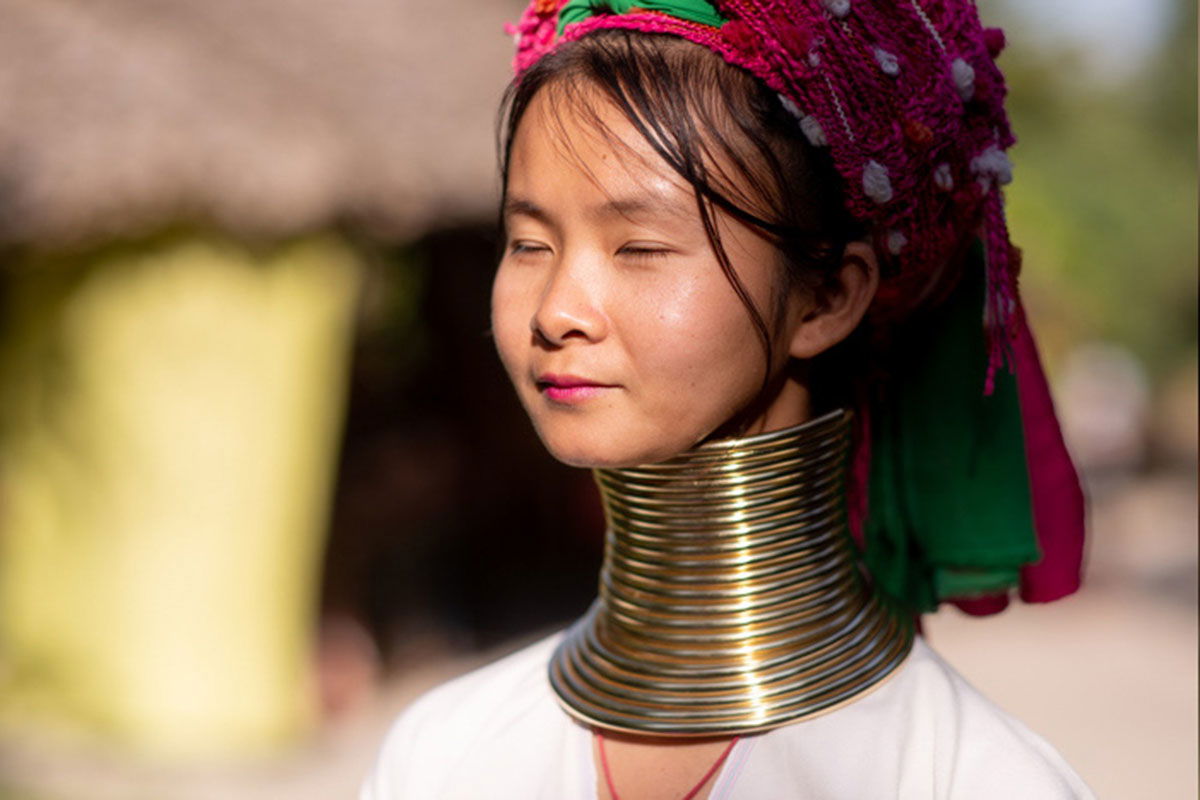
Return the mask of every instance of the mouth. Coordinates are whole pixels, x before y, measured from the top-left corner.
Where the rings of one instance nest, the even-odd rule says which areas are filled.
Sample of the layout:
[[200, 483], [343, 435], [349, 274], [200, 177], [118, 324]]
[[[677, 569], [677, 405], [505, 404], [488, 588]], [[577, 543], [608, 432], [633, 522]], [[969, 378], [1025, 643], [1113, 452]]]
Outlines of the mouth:
[[534, 383], [541, 394], [553, 402], [561, 404], [578, 404], [618, 387], [613, 384], [608, 384], [582, 377], [571, 375], [562, 375], [546, 373], [538, 376]]

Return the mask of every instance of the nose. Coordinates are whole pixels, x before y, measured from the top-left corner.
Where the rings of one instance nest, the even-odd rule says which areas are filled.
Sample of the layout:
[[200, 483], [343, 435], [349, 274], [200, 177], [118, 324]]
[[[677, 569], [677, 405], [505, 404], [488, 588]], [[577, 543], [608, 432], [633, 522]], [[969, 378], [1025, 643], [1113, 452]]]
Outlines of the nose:
[[570, 341], [597, 342], [607, 334], [607, 324], [599, 303], [598, 280], [584, 263], [568, 262], [564, 258], [549, 275], [537, 308], [531, 320], [531, 329], [538, 338], [553, 346], [564, 346]]

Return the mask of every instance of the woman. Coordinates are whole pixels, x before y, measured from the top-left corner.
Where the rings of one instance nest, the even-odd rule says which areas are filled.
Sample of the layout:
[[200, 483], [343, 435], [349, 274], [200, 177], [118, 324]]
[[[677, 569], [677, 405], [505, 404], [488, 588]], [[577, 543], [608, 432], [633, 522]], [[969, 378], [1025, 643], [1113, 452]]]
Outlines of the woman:
[[913, 633], [912, 615], [950, 599], [978, 611], [997, 610], [1018, 583], [1025, 599], [1051, 599], [1076, 588], [1081, 505], [1014, 289], [1016, 264], [1004, 230], [999, 185], [1008, 179], [1002, 79], [993, 64], [999, 34], [982, 31], [967, 0], [872, 4], [833, 0], [644, 1], [534, 0], [518, 27], [517, 79], [506, 98], [503, 155], [505, 249], [493, 287], [493, 327], [500, 356], [544, 444], [565, 464], [595, 468], [609, 523], [599, 599], [574, 627], [423, 696], [395, 723], [363, 798], [940, 798], [1089, 797], [1089, 791], [1052, 748], [975, 692]]

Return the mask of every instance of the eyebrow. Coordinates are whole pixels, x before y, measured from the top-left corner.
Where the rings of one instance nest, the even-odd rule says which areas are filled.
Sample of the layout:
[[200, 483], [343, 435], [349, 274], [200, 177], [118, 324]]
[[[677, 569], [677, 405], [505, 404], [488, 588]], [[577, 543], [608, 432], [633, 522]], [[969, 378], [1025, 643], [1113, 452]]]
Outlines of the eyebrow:
[[506, 198], [503, 208], [503, 215], [506, 219], [513, 216], [525, 216], [548, 225], [553, 223], [551, 216], [547, 211], [528, 199], [510, 196]]
[[[620, 216], [628, 219], [641, 214], [657, 215], [674, 218], [689, 218], [690, 214], [677, 204], [650, 197], [629, 197], [625, 198], [612, 198], [587, 210], [587, 215], [598, 220]], [[525, 216], [551, 226], [555, 224], [554, 215], [549, 211], [524, 197], [510, 197], [505, 200], [503, 211], [505, 219], [512, 216]]]

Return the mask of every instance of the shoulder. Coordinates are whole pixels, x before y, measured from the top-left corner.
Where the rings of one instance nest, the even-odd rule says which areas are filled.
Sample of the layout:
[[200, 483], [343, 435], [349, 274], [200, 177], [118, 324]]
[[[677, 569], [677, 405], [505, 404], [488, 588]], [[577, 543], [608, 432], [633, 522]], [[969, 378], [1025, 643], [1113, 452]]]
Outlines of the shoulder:
[[846, 706], [817, 718], [779, 729], [761, 737], [746, 765], [750, 772], [756, 759], [770, 771], [770, 763], [803, 763], [805, 771], [820, 784], [840, 789], [834, 796], [860, 796], [960, 800], [1007, 800], [1014, 797], [1061, 800], [1092, 797], [1091, 792], [1053, 747], [978, 692], [919, 638], [905, 663], [877, 689]]
[[466, 721], [477, 726], [483, 721], [502, 725], [510, 715], [520, 715], [550, 696], [546, 676], [549, 659], [562, 634], [555, 633], [484, 666], [436, 687], [415, 700], [397, 721], [396, 727], [413, 726], [453, 727], [456, 723]]
[[1045, 798], [1092, 798], [1092, 793], [1056, 749], [1018, 720], [1000, 708], [971, 685], [922, 640], [918, 640], [903, 690], [903, 702], [913, 717], [908, 729], [912, 738], [930, 751], [932, 757], [948, 766], [947, 790], [950, 797], [995, 798], [1019, 796]]
[[461, 786], [461, 774], [469, 768], [473, 771], [507, 748], [511, 756], [506, 764], [518, 764], [520, 760], [512, 750], [527, 747], [533, 750], [562, 735], [557, 729], [566, 723], [553, 698], [547, 679], [547, 663], [562, 634], [554, 634], [492, 663], [439, 686], [418, 698], [397, 718], [385, 738], [374, 769], [363, 788], [360, 800], [383, 800], [395, 797], [441, 797], [451, 784]]

